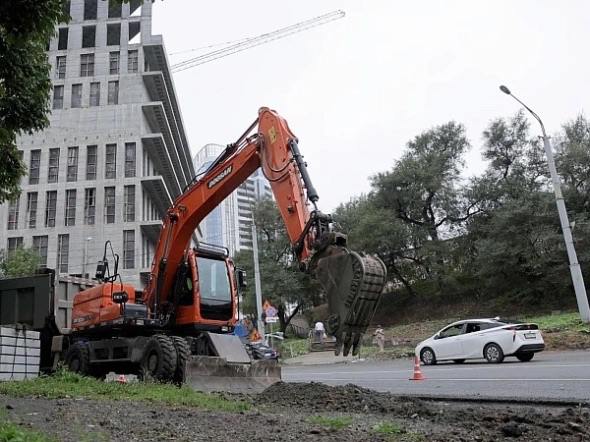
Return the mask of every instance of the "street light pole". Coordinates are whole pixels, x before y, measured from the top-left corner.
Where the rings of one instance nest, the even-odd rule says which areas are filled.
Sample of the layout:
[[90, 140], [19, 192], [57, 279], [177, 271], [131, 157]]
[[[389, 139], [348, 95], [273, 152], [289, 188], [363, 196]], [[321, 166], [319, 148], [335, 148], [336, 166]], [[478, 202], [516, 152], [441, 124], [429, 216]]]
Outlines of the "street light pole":
[[590, 323], [590, 309], [582, 273], [577, 257], [563, 195], [561, 191], [561, 183], [556, 168], [553, 156], [553, 151], [550, 139], [547, 135], [542, 121], [538, 115], [519, 99], [513, 95], [507, 87], [503, 85], [499, 89], [506, 94], [511, 96], [527, 110], [531, 113], [541, 126], [545, 151], [554, 190], [557, 207], [566, 248], [570, 265], [570, 271], [576, 297], [579, 311], [582, 321], [586, 323]]

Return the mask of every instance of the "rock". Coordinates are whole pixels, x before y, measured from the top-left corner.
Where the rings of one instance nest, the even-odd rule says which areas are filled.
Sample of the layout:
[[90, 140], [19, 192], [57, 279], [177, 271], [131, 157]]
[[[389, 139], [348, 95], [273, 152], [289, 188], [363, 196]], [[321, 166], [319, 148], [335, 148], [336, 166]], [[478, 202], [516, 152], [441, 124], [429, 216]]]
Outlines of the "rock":
[[411, 419], [415, 419], [419, 417], [420, 416], [416, 413], [413, 413], [410, 417]]
[[501, 430], [505, 437], [512, 437], [516, 438], [522, 436], [523, 432], [522, 428], [517, 424], [513, 423], [509, 423], [501, 427]]
[[9, 410], [15, 409], [14, 408], [12, 405], [8, 404], [6, 404], [5, 408]]
[[573, 422], [568, 422], [568, 426], [573, 430], [579, 432], [584, 432], [584, 430], [583, 426], [577, 423]]
[[311, 434], [320, 434], [321, 432], [321, 430], [317, 428], [313, 428], [308, 432]]

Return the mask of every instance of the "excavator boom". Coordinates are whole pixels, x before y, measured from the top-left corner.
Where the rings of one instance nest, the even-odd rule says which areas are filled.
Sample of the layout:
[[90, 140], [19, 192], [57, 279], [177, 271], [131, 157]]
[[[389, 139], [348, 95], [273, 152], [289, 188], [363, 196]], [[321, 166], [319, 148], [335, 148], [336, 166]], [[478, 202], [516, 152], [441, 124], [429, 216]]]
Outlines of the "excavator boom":
[[177, 270], [186, 257], [191, 237], [199, 222], [256, 170], [261, 168], [270, 185], [293, 248], [294, 254], [302, 269], [314, 275], [324, 287], [330, 307], [329, 331], [338, 338], [338, 350], [347, 355], [351, 347], [356, 354], [360, 340], [376, 309], [386, 278], [385, 266], [378, 258], [349, 251], [346, 247], [346, 236], [332, 230], [332, 218], [317, 209], [318, 194], [312, 184], [296, 138], [285, 119], [269, 108], [261, 108], [257, 119], [237, 141], [229, 146], [187, 190], [177, 198], [167, 213], [156, 251], [149, 284], [144, 291], [144, 299], [153, 317], [169, 312], [174, 296], [174, 286]]

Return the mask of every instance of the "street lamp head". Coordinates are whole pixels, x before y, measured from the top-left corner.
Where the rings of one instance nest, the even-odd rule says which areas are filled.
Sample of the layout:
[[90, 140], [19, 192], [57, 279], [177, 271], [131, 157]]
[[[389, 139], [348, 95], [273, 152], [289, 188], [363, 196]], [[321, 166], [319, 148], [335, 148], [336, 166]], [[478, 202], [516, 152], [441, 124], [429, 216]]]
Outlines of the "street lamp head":
[[501, 91], [508, 95], [511, 95], [511, 91], [504, 85], [502, 85], [499, 87]]

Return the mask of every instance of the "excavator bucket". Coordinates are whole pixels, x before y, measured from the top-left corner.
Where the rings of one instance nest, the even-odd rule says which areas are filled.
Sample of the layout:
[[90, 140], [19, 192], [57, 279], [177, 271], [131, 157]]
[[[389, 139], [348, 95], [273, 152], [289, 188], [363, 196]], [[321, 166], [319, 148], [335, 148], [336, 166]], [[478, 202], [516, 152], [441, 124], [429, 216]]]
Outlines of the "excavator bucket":
[[252, 360], [245, 349], [243, 344], [237, 336], [207, 333], [211, 349], [217, 356], [193, 356], [186, 362], [185, 373], [185, 383], [196, 390], [207, 392], [221, 391], [235, 393], [256, 393], [281, 380], [281, 368], [276, 360]]
[[336, 337], [336, 345], [335, 354], [348, 355], [351, 349], [354, 356], [358, 354], [360, 341], [374, 315], [379, 303], [386, 280], [386, 268], [383, 262], [377, 257], [362, 255], [344, 248], [339, 248], [329, 252], [317, 261], [316, 276], [326, 292], [330, 314], [326, 326], [328, 333]]

